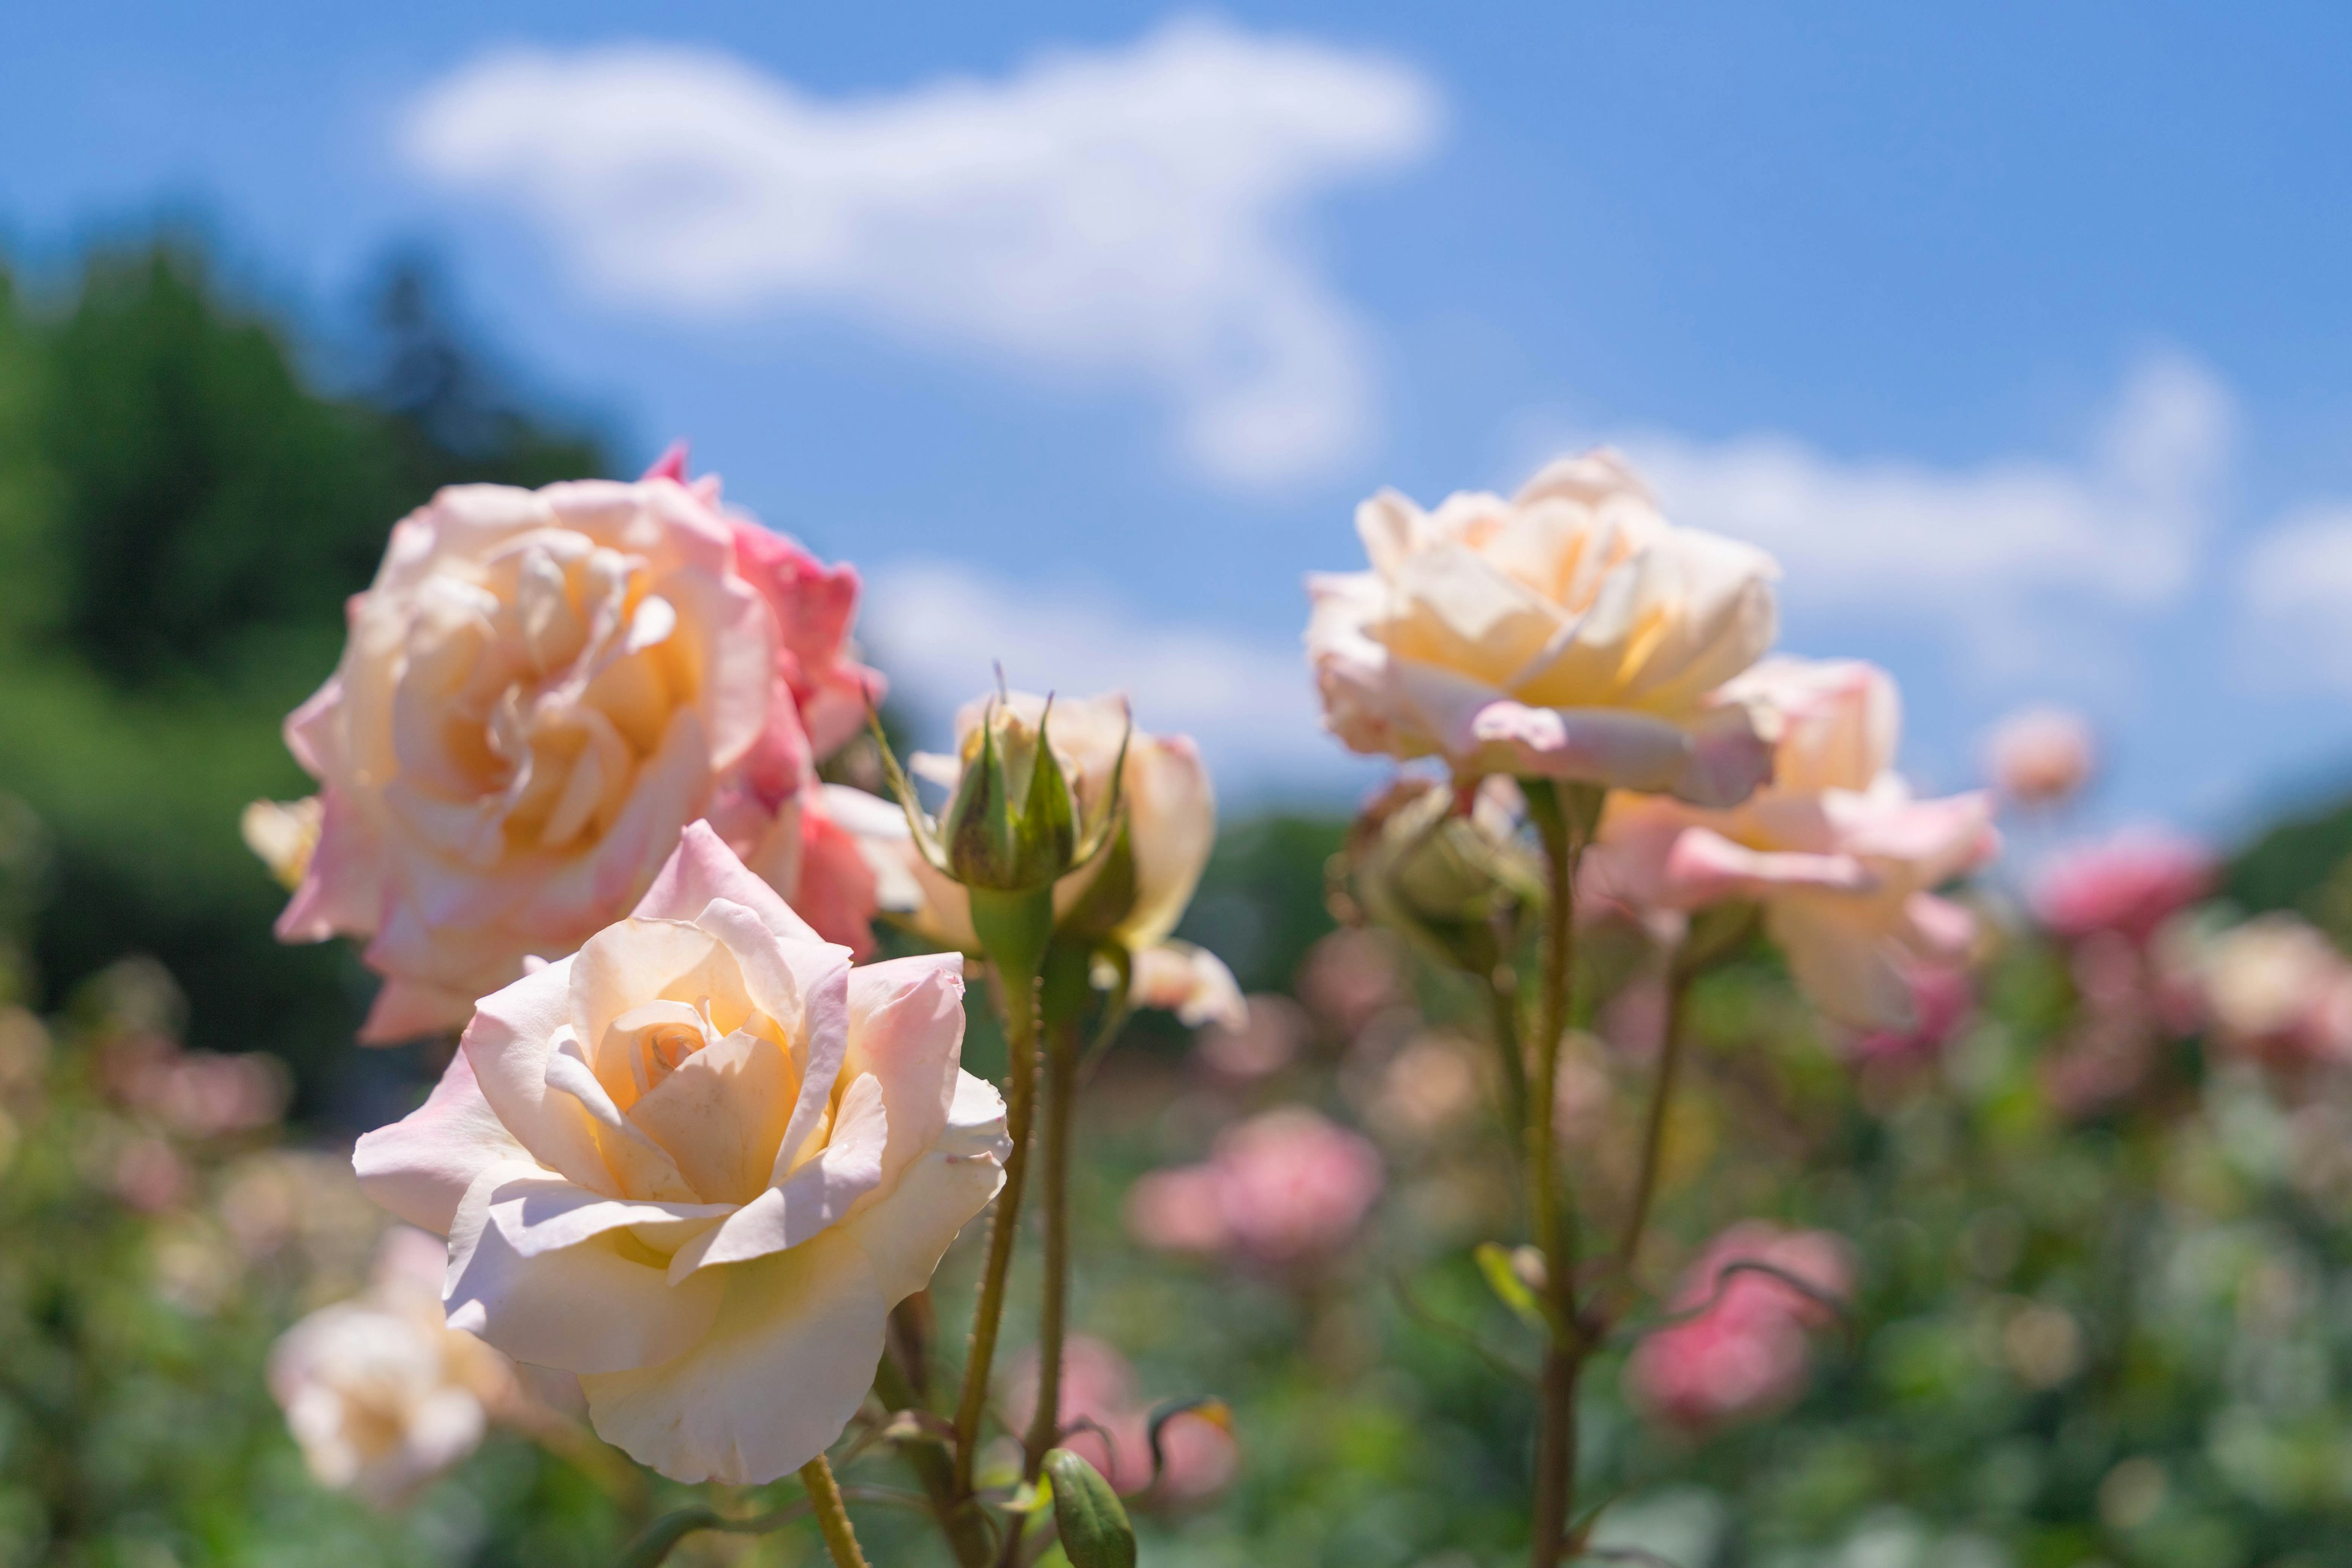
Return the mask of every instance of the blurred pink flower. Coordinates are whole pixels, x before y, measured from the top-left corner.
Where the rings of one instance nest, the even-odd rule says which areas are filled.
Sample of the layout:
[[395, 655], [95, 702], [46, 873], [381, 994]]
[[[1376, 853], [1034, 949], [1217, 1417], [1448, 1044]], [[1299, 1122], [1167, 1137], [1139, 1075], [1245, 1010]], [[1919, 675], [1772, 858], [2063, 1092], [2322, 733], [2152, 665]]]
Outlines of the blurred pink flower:
[[2118, 933], [2136, 944], [2146, 944], [2167, 920], [2207, 894], [2217, 871], [2217, 860], [2205, 845], [2159, 827], [2128, 829], [2101, 842], [2077, 846], [2053, 857], [2036, 880], [2030, 901], [2034, 914], [2057, 938], [2073, 942], [2104, 931]]
[[2095, 763], [2095, 745], [2089, 723], [2079, 713], [2063, 708], [2039, 707], [2019, 710], [2003, 719], [1990, 733], [1986, 745], [1988, 767], [1997, 790], [2012, 801], [2030, 807], [2054, 805], [2074, 795], [2089, 779]]
[[194, 1181], [188, 1166], [167, 1141], [151, 1136], [137, 1139], [123, 1147], [114, 1162], [113, 1183], [116, 1193], [130, 1206], [145, 1213], [158, 1213], [175, 1206], [189, 1194]]
[[1312, 1263], [1337, 1254], [1351, 1240], [1381, 1191], [1384, 1180], [1380, 1156], [1369, 1141], [1302, 1107], [1286, 1107], [1258, 1115], [1222, 1133], [1208, 1162], [1147, 1174], [1130, 1189], [1125, 1211], [1131, 1235], [1145, 1245], [1164, 1250], [1223, 1253], [1260, 1267], [1281, 1268]]
[[[1152, 1484], [1152, 1465], [1149, 1430], [1151, 1404], [1138, 1397], [1132, 1366], [1112, 1346], [1088, 1336], [1076, 1335], [1065, 1341], [1057, 1411], [1066, 1434], [1061, 1445], [1079, 1453], [1122, 1494], [1136, 1494]], [[1162, 1430], [1163, 1469], [1157, 1498], [1187, 1501], [1212, 1494], [1229, 1482], [1236, 1469], [1237, 1449], [1231, 1434], [1212, 1420], [1186, 1415], [1172, 1418]], [[1011, 1429], [1024, 1431], [1035, 1410], [1039, 1357], [1033, 1346], [1013, 1363], [1003, 1401]]]
[[1848, 1048], [1851, 1058], [1861, 1063], [1892, 1063], [1915, 1061], [1933, 1055], [1962, 1031], [1974, 1015], [1976, 996], [1972, 975], [1963, 967], [1952, 964], [1923, 964], [1913, 966], [1906, 974], [1913, 999], [1915, 1023], [1909, 1029], [1866, 1031], [1854, 1037]]
[[1402, 959], [1395, 940], [1386, 932], [1369, 927], [1337, 930], [1315, 942], [1300, 966], [1297, 987], [1299, 997], [1310, 1011], [1328, 1021], [1339, 1037], [1350, 1039], [1378, 1013], [1401, 998], [1403, 981]]
[[1292, 1064], [1312, 1033], [1312, 1025], [1304, 1008], [1293, 999], [1274, 993], [1248, 995], [1238, 1026], [1213, 1025], [1201, 1033], [1195, 1047], [1195, 1057], [1217, 1076], [1248, 1082], [1269, 1076]]
[[395, 525], [374, 583], [349, 602], [347, 643], [335, 674], [286, 721], [287, 744], [320, 784], [317, 805], [247, 814], [249, 841], [294, 893], [277, 926], [282, 941], [364, 938], [364, 960], [386, 979], [361, 1037], [379, 1043], [462, 1026], [477, 999], [521, 976], [528, 957], [558, 958], [631, 908], [691, 821], [706, 817], [753, 870], [806, 912], [824, 936], [862, 950], [870, 942], [871, 887], [827, 881], [864, 865], [825, 831], [814, 758], [847, 736], [876, 679], [850, 658], [845, 634], [858, 584], [849, 567], [824, 567], [793, 542], [720, 507], [715, 479], [688, 485], [677, 451], [635, 484], [582, 480], [531, 491], [492, 484], [449, 487]]
[[1764, 1222], [1743, 1222], [1717, 1237], [1687, 1270], [1669, 1307], [1698, 1315], [1645, 1336], [1627, 1359], [1625, 1375], [1629, 1397], [1650, 1420], [1693, 1436], [1784, 1408], [1802, 1394], [1811, 1372], [1807, 1330], [1828, 1325], [1834, 1316], [1824, 1304], [1759, 1271], [1723, 1272], [1740, 1259], [1769, 1263], [1809, 1282], [1824, 1295], [1843, 1298], [1852, 1289], [1852, 1264], [1843, 1240], [1823, 1232], [1786, 1233]]
[[2293, 914], [2274, 913], [2257, 917], [2205, 940], [2192, 961], [2214, 1037], [2224, 1048], [2285, 1067], [2352, 1062], [2352, 965], [2320, 931]]
[[181, 1138], [202, 1139], [250, 1131], [274, 1123], [284, 1110], [292, 1088], [283, 1063], [265, 1053], [225, 1054], [184, 1050], [166, 1035], [140, 1030], [110, 1040], [103, 1048], [100, 1070], [110, 1094]]
[[1919, 800], [1892, 770], [1899, 730], [1898, 695], [1885, 673], [1865, 663], [1774, 658], [1764, 661], [1724, 688], [1726, 698], [1771, 711], [1780, 722], [1772, 780], [1733, 810], [1703, 810], [1661, 796], [1612, 794], [1586, 870], [1593, 893], [1643, 910], [1694, 910], [1729, 900], [1751, 900], [1763, 906], [1766, 931], [1782, 950], [1800, 988], [1826, 1015], [1855, 1027], [1906, 1031], [1917, 1026], [1910, 971], [1923, 963], [1956, 963], [1964, 957], [1975, 932], [1971, 914], [1934, 889], [1981, 864], [1997, 849], [1990, 799], [1981, 793]]

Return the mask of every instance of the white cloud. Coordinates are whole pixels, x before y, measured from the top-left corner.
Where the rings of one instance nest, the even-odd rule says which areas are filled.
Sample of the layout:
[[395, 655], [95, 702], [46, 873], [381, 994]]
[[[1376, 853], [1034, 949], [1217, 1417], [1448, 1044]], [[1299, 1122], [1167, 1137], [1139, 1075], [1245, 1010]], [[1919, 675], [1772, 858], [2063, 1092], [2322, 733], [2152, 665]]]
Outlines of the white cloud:
[[1435, 89], [1406, 66], [1378, 57], [1189, 19], [1120, 48], [1046, 53], [1001, 80], [945, 79], [882, 96], [821, 100], [740, 59], [715, 52], [635, 44], [574, 52], [516, 51], [485, 57], [431, 87], [414, 106], [405, 145], [415, 164], [436, 180], [514, 202], [544, 222], [592, 286], [615, 299], [682, 311], [728, 314], [796, 303], [828, 305], [913, 337], [1008, 354], [1036, 367], [1143, 384], [1173, 402], [1181, 449], [1213, 479], [1271, 485], [1320, 473], [1361, 447], [1372, 419], [1364, 331], [1315, 265], [1300, 230], [1301, 208], [1327, 186], [1413, 162], [1435, 143], [1442, 109]]
[[2245, 647], [2265, 685], [2352, 688], [2352, 503], [2332, 502], [2307, 507], [2291, 514], [2252, 543], [2242, 561], [2238, 584]]
[[1156, 732], [1189, 733], [1198, 742], [1222, 792], [1234, 800], [1306, 789], [1319, 793], [1371, 778], [1373, 765], [1352, 761], [1324, 730], [1303, 652], [1296, 641], [1252, 640], [1212, 628], [1146, 622], [1130, 604], [1079, 585], [1017, 586], [982, 569], [939, 560], [892, 564], [869, 574], [859, 633], [893, 682], [893, 700], [908, 702], [933, 734], [957, 706], [990, 689], [997, 660], [1013, 688], [1088, 695], [1116, 689], [1129, 693], [1139, 725]]
[[2049, 621], [2054, 603], [2102, 611], [2150, 612], [2173, 604], [2192, 585], [2212, 523], [2216, 491], [2229, 467], [2235, 414], [2227, 390], [2192, 361], [2168, 355], [2146, 361], [2130, 375], [2095, 448], [2074, 464], [2013, 457], [1956, 470], [1891, 458], [1841, 460], [1785, 435], [1754, 435], [1715, 444], [1670, 434], [1634, 434], [1621, 438], [1675, 520], [1751, 540], [1775, 552], [1786, 569], [1785, 595], [1792, 605], [1873, 615], [1959, 631], [1979, 649], [2015, 637], [2032, 620]]

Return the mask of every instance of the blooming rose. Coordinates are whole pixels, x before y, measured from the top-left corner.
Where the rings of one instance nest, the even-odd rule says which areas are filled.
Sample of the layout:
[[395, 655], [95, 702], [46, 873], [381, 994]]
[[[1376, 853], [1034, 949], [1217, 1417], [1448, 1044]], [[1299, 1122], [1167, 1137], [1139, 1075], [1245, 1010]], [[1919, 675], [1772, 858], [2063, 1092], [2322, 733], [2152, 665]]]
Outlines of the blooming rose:
[[1824, 1232], [1782, 1233], [1772, 1226], [1753, 1222], [1734, 1226], [1713, 1241], [1688, 1270], [1672, 1302], [1673, 1310], [1697, 1314], [1644, 1337], [1628, 1357], [1624, 1374], [1632, 1402], [1654, 1421], [1693, 1434], [1784, 1407], [1802, 1393], [1811, 1369], [1807, 1329], [1825, 1325], [1832, 1316], [1821, 1302], [1760, 1271], [1723, 1272], [1742, 1259], [1768, 1263], [1804, 1280], [1827, 1296], [1843, 1297], [1850, 1289], [1852, 1270], [1843, 1241]]
[[1222, 1134], [1208, 1163], [1148, 1173], [1131, 1188], [1125, 1206], [1129, 1228], [1141, 1242], [1165, 1250], [1222, 1252], [1263, 1267], [1277, 1268], [1312, 1263], [1339, 1252], [1355, 1235], [1384, 1186], [1381, 1161], [1370, 1142], [1303, 1107], [1286, 1107], [1260, 1114]]
[[[1130, 731], [1123, 696], [1097, 696], [1093, 699], [1055, 699], [1045, 735], [1074, 796], [1079, 820], [1094, 820], [1110, 794], [1110, 771], [1119, 764], [1119, 741], [1127, 741], [1127, 765], [1119, 773], [1119, 801], [1127, 814], [1127, 852], [1134, 856], [1134, 892], [1105, 916], [1100, 935], [1137, 953], [1165, 942], [1181, 918], [1216, 841], [1216, 797], [1191, 738]], [[979, 952], [979, 937], [971, 930], [971, 897], [917, 852], [910, 837], [900, 836], [896, 850], [920, 891], [911, 921], [926, 935], [968, 952]], [[981, 726], [988, 718], [988, 700], [965, 705], [954, 717], [958, 758], [919, 753], [911, 762], [919, 774], [950, 788], [981, 748]], [[1114, 838], [1109, 848], [1054, 883], [1054, 915], [1069, 918], [1122, 851]], [[1023, 690], [996, 700], [1030, 730], [1046, 717], [1046, 700]]]
[[2095, 765], [2095, 751], [2090, 727], [2081, 715], [2066, 709], [2042, 707], [2021, 710], [2000, 721], [1985, 745], [1992, 780], [2000, 793], [2019, 804], [2031, 806], [2056, 805], [2077, 793], [2088, 780]]
[[443, 1249], [437, 1239], [399, 1226], [385, 1236], [370, 1292], [309, 1314], [279, 1339], [270, 1356], [268, 1379], [312, 1475], [322, 1486], [352, 1492], [380, 1509], [394, 1506], [477, 1447], [492, 1415], [515, 1396], [513, 1370], [505, 1358], [470, 1334], [446, 1327], [438, 1297]]
[[849, 568], [824, 568], [790, 541], [718, 510], [715, 482], [688, 487], [675, 460], [635, 484], [583, 480], [531, 491], [488, 484], [449, 488], [396, 526], [373, 584], [349, 603], [347, 647], [335, 675], [287, 721], [287, 743], [320, 785], [315, 816], [247, 814], [247, 837], [296, 890], [277, 928], [285, 941], [367, 937], [366, 962], [386, 977], [362, 1038], [385, 1041], [463, 1023], [475, 999], [519, 976], [525, 957], [565, 954], [641, 895], [687, 823], [707, 815], [756, 870], [796, 900], [829, 937], [863, 945], [873, 886], [848, 835], [831, 830], [814, 803], [814, 756], [846, 737], [869, 674], [846, 658], [845, 638], [858, 584]]
[[1665, 522], [1646, 489], [1617, 453], [1601, 450], [1546, 467], [1511, 501], [1487, 493], [1455, 493], [1431, 514], [1391, 490], [1360, 505], [1356, 522], [1372, 570], [1309, 578], [1314, 607], [1306, 638], [1329, 728], [1353, 751], [1409, 758], [1440, 753], [1460, 773], [1514, 773], [1669, 793], [1712, 806], [1734, 805], [1768, 774], [1770, 752], [1758, 716], [1717, 689], [1759, 658], [1776, 635], [1775, 563], [1753, 547]]
[[2215, 857], [2204, 845], [2161, 827], [2128, 828], [2102, 842], [2076, 847], [2053, 857], [2035, 882], [2031, 900], [2034, 913], [2055, 936], [2077, 942], [2099, 932], [2112, 932], [2135, 944], [2146, 944], [2170, 918], [2210, 892], [2217, 869]]
[[1987, 859], [1997, 847], [1989, 798], [1980, 793], [1918, 801], [1891, 768], [1900, 728], [1896, 692], [1884, 671], [1856, 661], [1821, 662], [1782, 658], [1762, 663], [1730, 687], [1739, 700], [1769, 706], [1781, 720], [1773, 782], [1735, 810], [1707, 811], [1654, 796], [1612, 795], [1588, 866], [1599, 890], [1641, 907], [1690, 910], [1727, 899], [1756, 900], [1799, 984], [1823, 1012], [1856, 1027], [1908, 1030], [1917, 1025], [1911, 971], [1920, 963], [1950, 961], [1966, 952], [1975, 929], [1969, 913], [1930, 890]]
[[1002, 1184], [1003, 1106], [993, 1089], [959, 1068], [963, 1023], [960, 959], [932, 955], [850, 969], [846, 949], [824, 943], [704, 825], [692, 825], [635, 914], [593, 936], [574, 957], [546, 966], [482, 1001], [443, 1082], [418, 1112], [361, 1141], [353, 1162], [369, 1194], [404, 1217], [449, 1237], [448, 1319], [523, 1362], [579, 1373], [597, 1433], [672, 1479], [760, 1484], [796, 1468], [832, 1443], [862, 1401], [882, 1348], [887, 1309], [925, 1284], [946, 1246]]

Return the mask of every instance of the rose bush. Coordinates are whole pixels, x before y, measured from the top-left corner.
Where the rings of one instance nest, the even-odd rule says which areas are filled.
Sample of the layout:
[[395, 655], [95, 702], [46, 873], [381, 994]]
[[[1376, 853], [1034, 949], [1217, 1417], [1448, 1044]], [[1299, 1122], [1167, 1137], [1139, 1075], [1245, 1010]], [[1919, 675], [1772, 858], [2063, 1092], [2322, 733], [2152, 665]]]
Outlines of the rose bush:
[[517, 978], [526, 956], [559, 957], [627, 909], [648, 885], [686, 824], [707, 816], [749, 864], [801, 908], [827, 937], [864, 949], [874, 884], [850, 835], [825, 819], [813, 762], [852, 731], [875, 678], [848, 658], [846, 634], [858, 587], [854, 571], [823, 566], [790, 541], [719, 510], [715, 482], [687, 486], [676, 458], [635, 484], [583, 480], [531, 491], [490, 484], [449, 488], [396, 526], [374, 583], [349, 603], [347, 647], [334, 676], [286, 722], [287, 743], [320, 786], [315, 808], [248, 816], [248, 837], [295, 891], [277, 927], [285, 941], [365, 938], [365, 961], [386, 978], [362, 1037], [384, 1041], [462, 1024], [477, 998]]
[[858, 1407], [873, 1377], [888, 1308], [925, 1284], [945, 1247], [1002, 1184], [1003, 1104], [992, 1088], [961, 1070], [962, 963], [951, 954], [850, 967], [847, 950], [824, 942], [703, 824], [694, 824], [634, 914], [593, 936], [574, 957], [548, 965], [482, 1001], [442, 1082], [418, 1112], [361, 1141], [353, 1162], [368, 1192], [404, 1219], [449, 1237], [448, 1321], [526, 1363], [578, 1373], [597, 1433], [662, 1473], [682, 1480], [770, 1481], [824, 1452]]
[[1776, 633], [1775, 563], [1754, 547], [1665, 522], [1643, 484], [1619, 455], [1604, 449], [1548, 466], [1509, 500], [1488, 493], [1454, 493], [1433, 513], [1387, 489], [1360, 506], [1356, 522], [1371, 570], [1309, 578], [1314, 607], [1306, 639], [1329, 729], [1354, 751], [1407, 758], [1442, 754], [1462, 773], [1512, 773], [1665, 792], [1713, 806], [1735, 804], [1768, 774], [1770, 738], [1762, 715], [1718, 690], [1768, 649]]

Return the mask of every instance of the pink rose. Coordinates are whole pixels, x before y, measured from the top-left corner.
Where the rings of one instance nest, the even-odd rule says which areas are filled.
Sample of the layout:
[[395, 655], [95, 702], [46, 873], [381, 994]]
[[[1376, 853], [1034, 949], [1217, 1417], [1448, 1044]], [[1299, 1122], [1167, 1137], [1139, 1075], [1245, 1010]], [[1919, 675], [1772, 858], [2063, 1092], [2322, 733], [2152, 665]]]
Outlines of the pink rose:
[[2065, 709], [2042, 707], [2022, 710], [2000, 721], [1986, 742], [1987, 762], [1995, 787], [2006, 797], [2024, 806], [2053, 805], [2077, 794], [2090, 778], [2096, 757], [2089, 724], [2080, 714]]
[[[1116, 1349], [1090, 1336], [1075, 1335], [1065, 1341], [1058, 1403], [1064, 1446], [1080, 1454], [1122, 1494], [1141, 1493], [1154, 1482], [1150, 1435], [1150, 1404], [1138, 1397], [1133, 1369]], [[1216, 1492], [1233, 1478], [1238, 1459], [1233, 1436], [1220, 1424], [1197, 1416], [1181, 1414], [1167, 1423], [1161, 1433], [1164, 1465], [1156, 1496], [1171, 1500], [1192, 1500]], [[1025, 1431], [1035, 1409], [1039, 1358], [1034, 1346], [1012, 1366], [1003, 1399], [1010, 1430]]]
[[369, 1195], [412, 1223], [448, 1237], [447, 1320], [523, 1363], [578, 1373], [597, 1433], [671, 1479], [761, 1485], [796, 1468], [833, 1443], [866, 1395], [892, 1305], [925, 1285], [949, 1243], [999, 1190], [1006, 1145], [1000, 1097], [959, 1067], [964, 1018], [961, 959], [942, 954], [857, 967], [817, 936], [703, 824], [692, 824], [635, 913], [598, 932], [578, 952], [483, 999], [446, 1074], [423, 1109], [359, 1141], [353, 1163]]
[[1127, 1214], [1129, 1231], [1146, 1245], [1166, 1250], [1221, 1252], [1258, 1266], [1276, 1268], [1314, 1263], [1337, 1254], [1354, 1237], [1384, 1185], [1381, 1157], [1369, 1141], [1302, 1107], [1287, 1107], [1261, 1114], [1223, 1132], [1206, 1163], [1154, 1173], [1139, 1180], [1128, 1196]]
[[1760, 1271], [1724, 1272], [1739, 1259], [1768, 1263], [1806, 1281], [1825, 1296], [1843, 1299], [1851, 1289], [1852, 1269], [1843, 1240], [1822, 1232], [1784, 1233], [1766, 1223], [1746, 1222], [1720, 1235], [1690, 1267], [1670, 1304], [1673, 1310], [1697, 1314], [1644, 1337], [1627, 1359], [1625, 1376], [1629, 1397], [1651, 1420], [1694, 1435], [1785, 1408], [1802, 1394], [1810, 1374], [1809, 1329], [1825, 1326], [1834, 1316], [1822, 1302]]
[[1958, 963], [1973, 940], [1973, 918], [1933, 889], [1987, 860], [1997, 848], [1990, 799], [1981, 794], [1918, 800], [1892, 768], [1899, 731], [1899, 706], [1892, 679], [1868, 663], [1780, 658], [1766, 661], [1726, 688], [1726, 697], [1777, 714], [1780, 729], [1771, 782], [1734, 809], [1711, 812], [1657, 796], [1612, 795], [1586, 870], [1595, 894], [1643, 909], [1692, 910], [1729, 899], [1756, 900], [1798, 984], [1825, 1014], [1858, 1028], [1907, 1031], [1918, 1026], [1912, 977], [1921, 964]]
[[2127, 829], [2100, 843], [2079, 846], [2053, 857], [2038, 878], [2030, 899], [2034, 914], [2057, 938], [2074, 942], [2104, 931], [2116, 933], [2143, 946], [2168, 920], [2210, 892], [2218, 867], [2211, 851], [2200, 843], [2163, 828]]
[[1769, 773], [1768, 740], [1751, 711], [1717, 693], [1771, 645], [1777, 624], [1772, 560], [1750, 546], [1665, 522], [1647, 489], [1620, 455], [1604, 449], [1549, 465], [1511, 499], [1468, 491], [1450, 496], [1433, 513], [1387, 489], [1360, 506], [1356, 521], [1371, 569], [1309, 577], [1314, 606], [1306, 638], [1328, 728], [1353, 751], [1407, 758], [1442, 754], [1462, 773], [1510, 773], [1665, 792], [1717, 806], [1735, 804]]
[[361, 1037], [382, 1042], [462, 1024], [476, 999], [520, 976], [526, 958], [564, 955], [638, 899], [690, 821], [708, 816], [739, 854], [775, 888], [809, 907], [826, 936], [864, 948], [873, 889], [862, 860], [828, 825], [814, 774], [814, 757], [847, 734], [852, 689], [875, 679], [845, 657], [845, 629], [857, 588], [854, 572], [820, 566], [794, 543], [719, 509], [716, 481], [687, 485], [677, 456], [635, 484], [583, 480], [531, 491], [490, 485], [452, 487], [396, 525], [374, 584], [349, 602], [347, 647], [335, 675], [287, 721], [288, 745], [321, 785], [315, 808], [247, 814], [247, 837], [296, 890], [277, 928], [285, 941], [366, 938], [365, 961], [386, 978]]
[[2215, 1039], [2226, 1049], [2287, 1067], [2352, 1064], [2352, 964], [2320, 931], [2292, 913], [2263, 914], [2204, 940], [2189, 960]]

